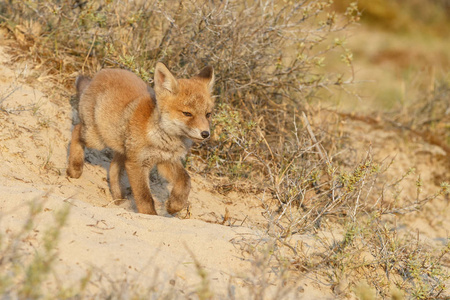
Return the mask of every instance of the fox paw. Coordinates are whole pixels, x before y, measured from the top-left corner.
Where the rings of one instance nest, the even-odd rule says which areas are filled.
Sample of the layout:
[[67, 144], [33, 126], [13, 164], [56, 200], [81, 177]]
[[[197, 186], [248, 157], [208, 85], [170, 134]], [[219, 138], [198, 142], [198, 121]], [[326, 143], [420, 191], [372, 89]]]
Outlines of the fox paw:
[[174, 214], [180, 211], [185, 207], [186, 203], [185, 201], [170, 201], [169, 199], [167, 206], [167, 212], [170, 214]]
[[70, 167], [70, 165], [66, 172], [69, 177], [74, 178], [78, 178], [82, 175], [83, 169], [84, 168], [78, 168]]

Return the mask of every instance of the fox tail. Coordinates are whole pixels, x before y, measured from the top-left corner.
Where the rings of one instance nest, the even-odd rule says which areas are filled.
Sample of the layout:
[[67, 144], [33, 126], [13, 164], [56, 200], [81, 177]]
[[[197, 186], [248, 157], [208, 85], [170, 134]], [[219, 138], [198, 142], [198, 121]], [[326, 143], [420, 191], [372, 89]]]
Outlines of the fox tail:
[[76, 79], [75, 84], [77, 92], [77, 97], [79, 98], [90, 83], [91, 82], [91, 78], [88, 77], [83, 75], [79, 75]]

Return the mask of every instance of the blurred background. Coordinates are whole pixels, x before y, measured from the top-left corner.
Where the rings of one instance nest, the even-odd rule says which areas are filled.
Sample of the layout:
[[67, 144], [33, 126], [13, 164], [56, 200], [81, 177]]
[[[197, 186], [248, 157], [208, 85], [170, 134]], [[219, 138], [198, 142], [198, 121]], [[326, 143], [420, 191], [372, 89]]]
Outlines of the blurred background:
[[[450, 56], [450, 0], [359, 0], [358, 6], [362, 14], [358, 28], [350, 29], [348, 45], [352, 50], [354, 55], [354, 63], [357, 80], [367, 81], [357, 88], [364, 101], [358, 105], [359, 109], [370, 110], [374, 108], [378, 110], [388, 110], [402, 107], [406, 104], [410, 104], [420, 98], [426, 98], [424, 94], [430, 92], [448, 82], [449, 78]], [[335, 0], [333, 6], [342, 13], [352, 1], [348, 0]], [[343, 101], [342, 105], [348, 109], [355, 107], [354, 102]]]

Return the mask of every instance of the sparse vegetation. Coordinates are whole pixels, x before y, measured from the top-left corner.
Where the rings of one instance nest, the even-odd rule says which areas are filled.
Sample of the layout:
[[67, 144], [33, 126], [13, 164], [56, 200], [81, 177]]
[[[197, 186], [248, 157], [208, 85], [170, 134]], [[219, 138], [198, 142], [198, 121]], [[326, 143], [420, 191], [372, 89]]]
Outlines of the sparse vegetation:
[[[419, 97], [377, 118], [371, 116], [357, 115], [322, 108], [319, 102], [331, 92], [338, 91], [349, 97], [355, 97], [355, 72], [352, 52], [346, 44], [346, 30], [361, 18], [361, 8], [352, 3], [313, 0], [309, 1], [166, 1], [119, 2], [113, 1], [11, 1], [0, 3], [1, 22], [20, 47], [15, 53], [17, 59], [32, 59], [38, 71], [52, 75], [53, 80], [69, 88], [78, 71], [91, 74], [104, 67], [118, 67], [130, 69], [151, 84], [155, 62], [164, 61], [181, 77], [209, 63], [215, 67], [217, 104], [214, 119], [214, 137], [211, 142], [194, 148], [187, 164], [190, 169], [216, 181], [215, 189], [223, 193], [233, 190], [260, 193], [267, 221], [263, 229], [268, 240], [255, 242], [244, 241], [243, 253], [253, 259], [255, 270], [253, 277], [242, 278], [254, 299], [265, 299], [269, 284], [278, 280], [284, 288], [275, 292], [280, 297], [297, 288], [296, 279], [315, 278], [329, 285], [337, 298], [356, 295], [362, 299], [390, 298], [438, 299], [448, 297], [448, 259], [450, 242], [438, 249], [423, 243], [418, 234], [398, 230], [396, 216], [404, 216], [423, 210], [424, 206], [438, 198], [449, 198], [449, 187], [445, 177], [437, 186], [424, 186], [420, 176], [411, 170], [397, 177], [389, 175], [392, 160], [377, 160], [372, 148], [365, 149], [364, 157], [352, 156], [351, 138], [342, 133], [341, 122], [345, 119], [356, 119], [372, 126], [383, 126], [388, 130], [402, 130], [444, 150], [446, 164], [450, 153], [450, 93], [448, 79], [438, 79], [432, 89], [425, 88]], [[45, 259], [38, 255], [28, 266], [23, 280], [15, 284], [6, 277], [0, 277], [0, 293], [7, 298], [13, 289], [26, 298], [39, 298], [42, 290], [29, 288], [39, 286], [54, 263], [53, 248], [59, 231], [49, 230], [44, 243]], [[361, 1], [360, 5], [373, 22], [380, 18], [404, 29], [421, 5], [417, 0], [398, 19], [400, 1]], [[14, 251], [15, 238], [2, 249], [0, 268], [15, 269], [20, 262], [20, 252]], [[213, 297], [206, 272], [195, 261], [201, 281], [197, 296], [203, 300]], [[314, 235], [314, 250], [306, 250], [300, 235]], [[414, 181], [415, 196], [402, 190], [406, 180]], [[14, 87], [0, 94], [0, 110], [3, 101], [14, 91]], [[64, 224], [68, 212], [62, 212], [57, 219], [58, 228]], [[52, 168], [50, 151], [42, 168]], [[435, 21], [446, 25], [446, 13]], [[326, 67], [329, 60], [333, 61], [334, 73]], [[31, 229], [27, 224], [16, 240]], [[48, 127], [47, 119], [43, 117], [39, 126]], [[428, 19], [420, 21], [437, 29]], [[30, 222], [37, 212], [31, 211]]]
[[[2, 233], [0, 236], [0, 268], [2, 276], [0, 278], [0, 293], [2, 298], [15, 298], [38, 299], [47, 293], [43, 289], [43, 285], [51, 273], [57, 257], [56, 248], [62, 228], [66, 224], [69, 211], [68, 206], [61, 210], [54, 213], [55, 218], [53, 226], [49, 226], [45, 231], [42, 239], [37, 246], [31, 261], [24, 262], [22, 258], [24, 254], [24, 245], [28, 240], [32, 240], [32, 233], [35, 228], [35, 224], [37, 217], [44, 209], [42, 199], [34, 199], [29, 205], [29, 212], [28, 219], [24, 220], [22, 228], [18, 232]], [[46, 195], [42, 196], [45, 200]]]

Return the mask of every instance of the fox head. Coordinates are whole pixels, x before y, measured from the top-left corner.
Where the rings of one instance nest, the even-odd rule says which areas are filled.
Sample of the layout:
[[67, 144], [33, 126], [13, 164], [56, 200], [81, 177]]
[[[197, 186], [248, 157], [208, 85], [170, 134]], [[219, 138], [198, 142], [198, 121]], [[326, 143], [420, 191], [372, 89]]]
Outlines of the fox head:
[[210, 120], [214, 103], [211, 97], [211, 93], [214, 82], [214, 72], [212, 67], [208, 66], [202, 69], [199, 74], [189, 79], [176, 79], [174, 76], [163, 63], [157, 63], [155, 70], [155, 75], [154, 80], [157, 103], [157, 107], [160, 117], [160, 127], [167, 133], [174, 136], [184, 136], [195, 141], [201, 141], [210, 137]]

